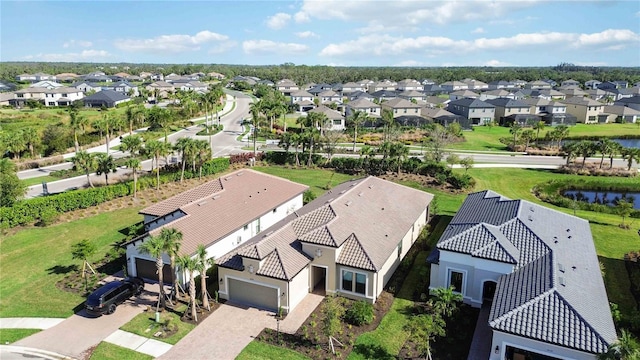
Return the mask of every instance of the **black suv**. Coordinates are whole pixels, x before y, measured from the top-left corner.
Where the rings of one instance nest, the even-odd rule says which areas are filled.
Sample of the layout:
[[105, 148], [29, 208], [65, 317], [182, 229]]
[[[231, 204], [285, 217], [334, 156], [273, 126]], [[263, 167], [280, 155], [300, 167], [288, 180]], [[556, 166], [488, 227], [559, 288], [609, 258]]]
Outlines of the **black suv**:
[[133, 296], [138, 295], [144, 290], [144, 281], [140, 278], [131, 277], [123, 280], [107, 283], [90, 294], [85, 303], [85, 308], [88, 314], [98, 316], [105, 314], [111, 314], [115, 311], [117, 306]]

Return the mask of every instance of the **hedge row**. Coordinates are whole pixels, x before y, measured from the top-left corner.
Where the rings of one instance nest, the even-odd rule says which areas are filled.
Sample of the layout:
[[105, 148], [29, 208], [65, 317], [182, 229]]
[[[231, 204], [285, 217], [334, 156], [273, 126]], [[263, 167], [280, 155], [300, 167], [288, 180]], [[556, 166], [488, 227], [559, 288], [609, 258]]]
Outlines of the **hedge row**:
[[[66, 192], [19, 201], [13, 207], [0, 207], [0, 228], [7, 228], [39, 222], [46, 224], [60, 214], [73, 210], [87, 208], [120, 197], [131, 195], [133, 191], [133, 181], [126, 182], [100, 187]], [[217, 158], [207, 161], [202, 168], [202, 175], [210, 175], [224, 171], [229, 168], [229, 158]], [[179, 166], [165, 168], [167, 172], [160, 175], [160, 184], [179, 181], [181, 175]], [[139, 190], [156, 187], [156, 177], [151, 175], [138, 178], [137, 186]], [[184, 177], [187, 179], [199, 177], [199, 172], [197, 168], [195, 172], [185, 171]]]
[[[636, 182], [627, 182], [625, 181], [614, 183], [609, 180], [594, 180], [577, 182], [574, 180], [552, 180], [533, 187], [532, 191], [540, 200], [560, 207], [613, 214], [617, 214], [617, 210], [615, 207], [602, 204], [585, 202], [586, 201], [576, 201], [562, 195], [565, 190], [583, 190], [604, 192], [608, 191], [615, 192], [640, 192], [640, 183]], [[640, 218], [640, 210], [633, 210], [629, 216], [635, 218]]]

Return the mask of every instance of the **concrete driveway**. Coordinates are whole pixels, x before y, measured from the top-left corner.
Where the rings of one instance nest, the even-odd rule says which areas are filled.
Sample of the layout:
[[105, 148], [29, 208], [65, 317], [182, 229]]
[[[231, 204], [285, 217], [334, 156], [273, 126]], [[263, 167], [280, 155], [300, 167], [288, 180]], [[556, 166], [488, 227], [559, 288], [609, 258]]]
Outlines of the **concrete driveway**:
[[145, 291], [140, 297], [131, 299], [118, 306], [116, 311], [111, 315], [106, 315], [96, 318], [89, 317], [84, 310], [77, 313], [57, 325], [16, 342], [12, 345], [35, 348], [60, 354], [77, 359], [84, 359], [88, 357], [86, 351], [99, 343], [144, 310], [149, 305], [153, 305], [157, 297], [157, 292], [153, 292], [158, 285], [146, 284]]
[[[222, 305], [186, 336], [158, 359], [209, 359], [230, 360], [235, 359], [240, 352], [265, 328], [276, 328], [276, 322], [273, 312], [255, 309], [227, 303]], [[294, 333], [320, 303], [323, 297], [315, 294], [308, 294], [303, 300], [281, 323], [281, 331]]]

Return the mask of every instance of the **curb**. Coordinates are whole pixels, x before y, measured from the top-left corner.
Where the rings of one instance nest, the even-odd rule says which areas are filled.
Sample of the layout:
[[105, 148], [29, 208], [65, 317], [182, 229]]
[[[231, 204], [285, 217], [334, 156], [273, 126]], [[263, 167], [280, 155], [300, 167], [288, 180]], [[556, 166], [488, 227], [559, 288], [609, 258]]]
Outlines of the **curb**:
[[0, 345], [0, 352], [5, 351], [5, 350], [9, 352], [26, 355], [42, 359], [53, 360], [75, 360], [74, 358], [64, 355], [44, 350], [19, 346], [4, 345]]

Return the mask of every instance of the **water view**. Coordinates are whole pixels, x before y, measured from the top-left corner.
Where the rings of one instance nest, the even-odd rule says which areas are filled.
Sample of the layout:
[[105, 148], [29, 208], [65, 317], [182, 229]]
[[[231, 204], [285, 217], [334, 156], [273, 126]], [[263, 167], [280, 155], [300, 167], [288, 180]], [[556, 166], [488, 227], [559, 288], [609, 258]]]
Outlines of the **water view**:
[[617, 142], [624, 147], [640, 148], [640, 139], [613, 139], [613, 141]]
[[635, 209], [640, 209], [640, 192], [624, 192], [602, 191], [576, 190], [567, 190], [562, 193], [563, 196], [571, 199], [585, 202], [603, 204], [609, 206], [615, 206], [619, 200], [624, 200], [633, 203]]

